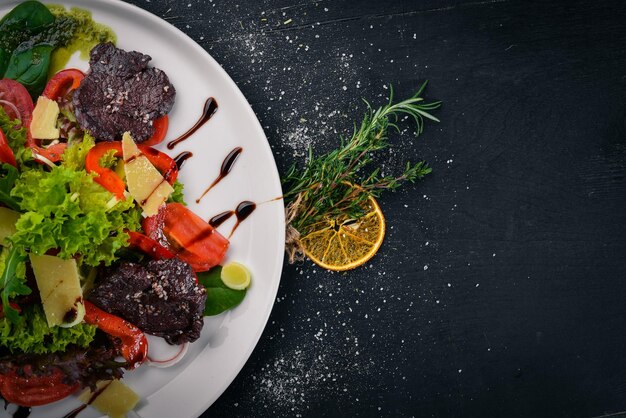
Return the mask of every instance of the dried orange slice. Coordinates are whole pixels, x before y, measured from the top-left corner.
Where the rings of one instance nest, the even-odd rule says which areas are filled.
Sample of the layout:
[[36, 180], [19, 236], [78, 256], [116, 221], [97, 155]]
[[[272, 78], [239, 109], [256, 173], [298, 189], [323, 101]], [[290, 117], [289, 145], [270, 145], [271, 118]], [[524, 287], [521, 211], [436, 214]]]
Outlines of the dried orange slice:
[[382, 244], [385, 233], [385, 219], [379, 206], [374, 198], [370, 197], [363, 207], [365, 214], [358, 219], [352, 219], [346, 216], [335, 219], [327, 219], [314, 224], [308, 228], [310, 232], [300, 239], [306, 256], [321, 267], [334, 271], [343, 271], [355, 268], [370, 260], [376, 253]]

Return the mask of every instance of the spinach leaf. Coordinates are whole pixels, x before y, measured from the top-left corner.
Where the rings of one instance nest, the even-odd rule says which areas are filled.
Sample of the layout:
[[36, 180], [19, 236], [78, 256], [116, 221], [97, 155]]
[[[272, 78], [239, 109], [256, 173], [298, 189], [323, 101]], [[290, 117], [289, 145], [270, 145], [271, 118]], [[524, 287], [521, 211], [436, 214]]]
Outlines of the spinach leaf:
[[[2, 253], [4, 264], [4, 269], [0, 279], [0, 289], [4, 315], [13, 323], [17, 323], [20, 317], [18, 311], [14, 309], [10, 306], [9, 299], [19, 295], [27, 295], [31, 293], [31, 289], [25, 285], [25, 272], [24, 267], [25, 256], [13, 246], [11, 249], [4, 248]], [[20, 264], [22, 268], [20, 270]]]
[[0, 167], [0, 202], [4, 203], [8, 208], [15, 210], [20, 211], [20, 206], [16, 200], [10, 195], [10, 193], [14, 186], [19, 174], [16, 168], [11, 165], [7, 164], [2, 164]]
[[31, 34], [35, 33], [54, 21], [54, 17], [47, 7], [38, 1], [24, 1], [14, 8], [0, 20], [0, 31], [27, 31]]
[[40, 32], [45, 27], [51, 24], [56, 20], [47, 7], [37, 1], [27, 1], [18, 5], [0, 20], [0, 75], [4, 74], [8, 66], [11, 54], [20, 44], [28, 40], [31, 36]]
[[53, 45], [47, 43], [43, 43], [28, 47], [23, 48], [21, 46], [13, 52], [11, 57], [4, 77], [16, 80], [23, 85], [28, 90], [32, 97], [38, 97], [45, 87], [51, 55], [54, 49]]
[[204, 313], [205, 316], [210, 316], [217, 315], [225, 311], [236, 307], [244, 298], [246, 294], [246, 290], [234, 290], [225, 286], [220, 277], [222, 266], [217, 266], [206, 272], [197, 273], [199, 282], [206, 288], [207, 296]]
[[2, 47], [0, 47], [0, 74], [4, 74], [6, 72], [6, 68], [8, 67], [9, 60], [11, 56], [11, 52], [6, 50]]

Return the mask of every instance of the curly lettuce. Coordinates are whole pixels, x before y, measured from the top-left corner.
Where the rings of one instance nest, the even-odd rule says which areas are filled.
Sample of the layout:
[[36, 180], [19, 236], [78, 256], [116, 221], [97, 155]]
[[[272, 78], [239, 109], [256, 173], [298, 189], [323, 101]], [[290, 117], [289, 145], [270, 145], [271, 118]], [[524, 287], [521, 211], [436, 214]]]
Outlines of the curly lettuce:
[[116, 251], [127, 245], [128, 235], [125, 230], [139, 230], [141, 216], [132, 199], [117, 201], [111, 193], [92, 180], [94, 175], [62, 165], [47, 171], [30, 170], [22, 173], [11, 192], [11, 196], [19, 201], [23, 212], [16, 224], [17, 232], [8, 239], [16, 247], [27, 248], [34, 254], [43, 254], [52, 249], [58, 249], [58, 256], [67, 259], [79, 254], [79, 263], [97, 267], [101, 262], [109, 266], [114, 260]]
[[172, 184], [174, 190], [167, 200], [167, 203], [176, 202], [176, 203], [180, 203], [186, 206], [186, 202], [184, 200], [184, 185], [177, 180]]
[[85, 133], [81, 141], [74, 142], [66, 148], [62, 155], [62, 165], [73, 170], [84, 170], [86, 157], [88, 153], [95, 145], [95, 141], [93, 137], [87, 133]]
[[21, 121], [17, 119], [14, 120], [9, 117], [3, 107], [0, 105], [0, 128], [7, 138], [8, 144], [15, 156], [18, 166], [21, 166], [28, 162], [33, 160], [32, 152], [29, 148], [25, 147], [27, 134], [26, 129], [21, 126]]
[[0, 346], [7, 348], [12, 353], [45, 354], [65, 351], [69, 345], [75, 345], [86, 348], [93, 341], [97, 327], [83, 323], [74, 326], [70, 328], [54, 327], [48, 327], [42, 307], [38, 305], [34, 305], [25, 308], [15, 324], [6, 318], [0, 319]]

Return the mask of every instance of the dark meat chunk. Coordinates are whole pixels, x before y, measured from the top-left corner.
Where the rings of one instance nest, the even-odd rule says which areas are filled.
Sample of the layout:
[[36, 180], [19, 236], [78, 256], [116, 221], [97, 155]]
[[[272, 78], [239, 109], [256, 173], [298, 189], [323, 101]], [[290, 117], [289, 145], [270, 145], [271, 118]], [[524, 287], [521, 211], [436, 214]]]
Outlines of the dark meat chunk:
[[90, 52], [90, 71], [73, 95], [73, 103], [77, 120], [81, 127], [89, 131], [97, 140], [104, 141], [120, 140], [124, 132], [129, 131], [136, 142], [142, 142], [150, 138], [154, 131], [153, 121], [169, 112], [173, 106], [176, 92], [165, 73], [159, 69], [147, 66], [152, 57], [134, 51], [130, 52], [117, 48], [110, 42], [96, 45]]
[[171, 344], [181, 344], [188, 341], [192, 342], [199, 338], [203, 323], [203, 314], [206, 298], [206, 290], [197, 284], [193, 271], [187, 263], [177, 259], [153, 260], [144, 265], [127, 262], [100, 271], [97, 285], [88, 297], [90, 301], [105, 311], [126, 319], [147, 333], [163, 337]]

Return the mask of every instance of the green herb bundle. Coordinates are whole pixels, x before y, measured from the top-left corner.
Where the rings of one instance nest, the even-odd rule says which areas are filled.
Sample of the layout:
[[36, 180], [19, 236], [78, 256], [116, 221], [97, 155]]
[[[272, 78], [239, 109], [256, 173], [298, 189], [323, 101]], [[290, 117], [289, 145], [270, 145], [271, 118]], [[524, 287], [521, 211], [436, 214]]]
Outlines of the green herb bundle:
[[327, 219], [333, 219], [340, 215], [346, 215], [356, 220], [363, 215], [363, 205], [369, 197], [377, 197], [385, 190], [395, 190], [405, 181], [414, 182], [432, 171], [425, 162], [412, 163], [408, 162], [400, 175], [381, 175], [381, 167], [374, 167], [374, 153], [386, 149], [390, 146], [388, 135], [389, 127], [399, 131], [398, 121], [401, 116], [410, 116], [416, 123], [416, 136], [422, 133], [425, 120], [440, 121], [429, 112], [440, 107], [441, 101], [425, 102], [421, 96], [426, 86], [426, 81], [412, 97], [394, 104], [392, 91], [388, 104], [375, 110], [366, 102], [368, 109], [360, 125], [355, 127], [352, 136], [348, 138], [341, 137], [341, 142], [339, 148], [320, 156], [314, 156], [311, 146], [304, 167], [292, 166], [282, 180], [285, 193], [287, 232], [286, 243], [290, 262], [303, 259], [303, 249], [300, 243], [300, 237], [309, 234], [312, 226]]

